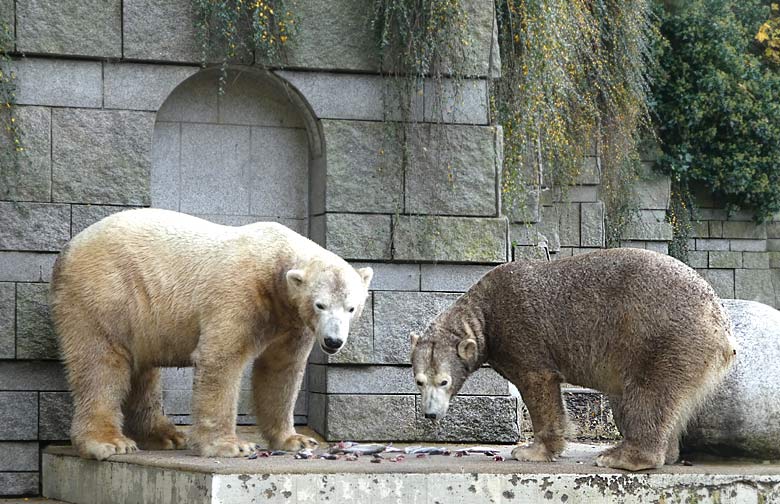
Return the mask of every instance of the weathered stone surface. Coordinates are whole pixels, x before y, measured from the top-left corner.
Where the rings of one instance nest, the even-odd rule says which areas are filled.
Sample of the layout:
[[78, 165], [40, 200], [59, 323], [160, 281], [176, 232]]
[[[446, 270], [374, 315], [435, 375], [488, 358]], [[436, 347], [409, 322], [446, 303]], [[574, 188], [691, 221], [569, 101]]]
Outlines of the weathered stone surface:
[[669, 246], [668, 242], [652, 242], [647, 242], [646, 250], [650, 250], [664, 254], [668, 254]]
[[711, 251], [709, 254], [709, 268], [721, 269], [730, 268], [742, 268], [742, 252], [724, 251]]
[[121, 57], [122, 36], [121, 0], [78, 0], [59, 3], [55, 9], [49, 2], [39, 0], [18, 0], [17, 5], [17, 48], [22, 52], [84, 56]]
[[16, 290], [16, 302], [17, 306], [16, 317], [17, 336], [16, 345], [17, 359], [59, 359], [59, 350], [51, 318], [48, 300], [48, 284], [38, 283], [19, 283]]
[[[233, 124], [305, 129], [305, 124], [301, 109], [305, 104], [294, 101], [295, 95], [284, 83], [265, 73], [233, 70], [227, 72], [227, 81], [223, 87], [223, 95], [218, 94], [218, 85], [214, 86], [210, 91], [218, 95], [219, 111], [219, 122], [225, 124]], [[211, 70], [213, 76], [220, 77], [216, 70]]]
[[365, 260], [381, 260], [390, 258], [391, 217], [387, 215], [345, 214], [328, 213], [326, 217], [326, 232], [325, 241], [327, 249], [346, 259]]
[[[322, 416], [326, 419], [327, 431], [321, 432], [328, 441], [350, 440], [375, 441], [385, 440], [389, 441], [412, 440], [416, 438], [415, 396], [409, 395], [330, 395], [323, 398], [325, 412]], [[315, 406], [315, 397], [321, 394], [312, 394], [312, 406]]]
[[587, 185], [598, 185], [600, 182], [600, 166], [598, 157], [594, 156], [587, 156], [583, 161], [579, 171], [574, 181], [576, 184]]
[[605, 243], [604, 208], [603, 202], [598, 202], [594, 203], [581, 203], [581, 219], [580, 242], [582, 246], [593, 247], [603, 247]]
[[410, 337], [411, 331], [421, 333], [432, 319], [439, 313], [452, 304], [458, 296], [458, 294], [436, 293], [398, 292], [374, 292], [374, 349], [376, 357], [380, 362], [395, 363], [408, 363], [410, 354]]
[[187, 62], [199, 62], [201, 58], [194, 23], [194, 8], [192, 2], [181, 2], [177, 0], [124, 0], [123, 5], [123, 43], [124, 57], [130, 59]]
[[513, 250], [512, 258], [516, 261], [524, 260], [547, 261], [549, 252], [547, 248], [543, 245], [539, 246], [527, 245], [529, 246], [520, 246], [514, 245]]
[[776, 219], [766, 223], [767, 238], [774, 239], [780, 239], [780, 222]]
[[[23, 135], [22, 151], [17, 154], [18, 162], [0, 166], [0, 199], [19, 201], [50, 201], [51, 191], [51, 112], [49, 108], [24, 106], [16, 108], [15, 116]], [[16, 148], [7, 132], [1, 132], [0, 137], [0, 150], [12, 152]]]
[[[37, 442], [0, 442], [0, 453], [3, 453], [3, 457], [0, 457], [0, 471], [38, 471], [39, 447]], [[0, 486], [0, 495], [4, 494], [2, 486]]]
[[563, 392], [564, 403], [570, 419], [577, 429], [576, 435], [578, 439], [599, 440], [620, 438], [620, 434], [614, 423], [611, 410], [607, 398], [601, 394], [592, 391], [571, 389]]
[[773, 283], [770, 270], [750, 269], [745, 269], [741, 270], [735, 270], [735, 287], [734, 298], [759, 302], [772, 306], [776, 301]]
[[69, 392], [40, 392], [40, 401], [39, 439], [47, 441], [61, 441], [70, 439], [70, 428], [72, 419], [73, 409], [71, 397]]
[[730, 269], [697, 269], [696, 271], [711, 285], [719, 297], [725, 299], [730, 299], [735, 297], [735, 293], [734, 286], [735, 282], [734, 275], [734, 270]]
[[770, 268], [780, 268], [780, 251], [770, 251], [772, 252], [768, 252], [769, 256], [770, 266]]
[[760, 239], [730, 239], [730, 250], [735, 251], [763, 252], [768, 250], [768, 240]]
[[61, 204], [6, 202], [0, 202], [0, 249], [22, 251], [59, 251], [70, 237], [70, 206]]
[[134, 207], [105, 205], [72, 205], [71, 235], [75, 236], [82, 231], [94, 223], [112, 214], [131, 209]]
[[704, 403], [702, 409], [689, 426], [683, 445], [687, 448], [706, 451], [713, 451], [719, 455], [732, 454], [761, 458], [780, 458], [780, 374], [776, 365], [780, 357], [780, 312], [770, 307], [756, 302], [736, 300], [725, 300], [724, 304], [734, 324], [734, 333], [738, 346], [735, 363], [713, 396]]
[[43, 105], [47, 106], [97, 108], [102, 107], [102, 68], [100, 62], [30, 58], [26, 58], [13, 63], [17, 76], [17, 103], [21, 105]]
[[561, 248], [561, 244], [559, 232], [559, 223], [556, 211], [553, 207], [542, 207], [541, 218], [541, 222], [534, 224], [510, 224], [510, 235], [511, 243], [518, 246], [545, 246], [552, 252], [558, 252]]
[[713, 238], [723, 238], [723, 232], [722, 221], [709, 221], [709, 236]]
[[544, 207], [542, 221], [547, 222], [553, 219], [558, 225], [558, 232], [561, 246], [572, 246], [576, 247], [580, 245], [581, 228], [580, 209], [581, 205], [578, 203], [561, 203], [551, 207]]
[[557, 187], [545, 194], [552, 198], [552, 202], [561, 203], [591, 202], [595, 202], [599, 200], [599, 186], [567, 186], [564, 188]]
[[[11, 283], [0, 282], [0, 359], [13, 359], [15, 356], [15, 285]], [[0, 389], [6, 389], [9, 387], [0, 387]]]
[[764, 223], [758, 224], [753, 222], [737, 221], [733, 221], [729, 220], [722, 223], [723, 229], [723, 237], [726, 238], [749, 239], [766, 239], [767, 237], [766, 225]]
[[622, 238], [630, 240], [669, 241], [672, 239], [672, 230], [671, 225], [665, 219], [665, 210], [641, 210], [637, 221], [630, 224], [624, 232]]
[[374, 274], [370, 287], [371, 290], [409, 291], [420, 291], [421, 277], [420, 265], [414, 264], [406, 264], [355, 262], [351, 262], [352, 266], [356, 268], [360, 268], [368, 266], [372, 267]]
[[62, 109], [53, 111], [53, 196], [55, 201], [86, 203], [138, 205], [148, 205], [151, 156], [151, 144], [154, 120], [154, 114], [149, 112], [113, 111], [97, 111], [73, 109]]
[[465, 38], [469, 44], [459, 47], [456, 43], [452, 49], [458, 53], [462, 50], [463, 58], [444, 58], [451, 61], [444, 64], [446, 69], [451, 64], [461, 73], [467, 75], [491, 76], [497, 77], [500, 71], [500, 56], [497, 44], [497, 34], [494, 16], [494, 4], [489, 0], [468, 0], [461, 3], [467, 21]]
[[689, 251], [687, 264], [693, 268], [707, 268], [709, 263], [708, 255], [708, 251]]
[[485, 274], [493, 268], [491, 266], [473, 265], [455, 265], [433, 264], [423, 264], [421, 267], [421, 291], [465, 292]]
[[0, 50], [9, 53], [13, 51], [15, 47], [15, 0], [0, 0], [0, 26], [2, 26], [8, 31], [9, 37], [8, 43], [4, 47], [0, 47]]
[[39, 495], [39, 472], [2, 472], [0, 475], [0, 495]]
[[24, 390], [35, 391], [66, 391], [68, 387], [63, 366], [60, 362], [44, 361], [37, 362], [25, 361], [0, 361], [0, 390], [9, 390], [20, 391]]
[[395, 221], [393, 236], [394, 259], [412, 261], [469, 262], [499, 263], [507, 261], [507, 219], [447, 217], [399, 216]]
[[379, 66], [379, 58], [373, 31], [368, 21], [371, 17], [372, 5], [361, 0], [341, 0], [336, 2], [316, 0], [303, 2], [298, 2], [295, 9], [296, 19], [300, 35], [288, 45], [286, 67], [297, 67], [348, 70], [376, 71]]
[[114, 64], [109, 63], [104, 66], [104, 78], [105, 108], [157, 111], [166, 99], [178, 85], [194, 74], [198, 72], [199, 68], [194, 66], [178, 66], [128, 63]]
[[707, 221], [692, 221], [691, 226], [690, 237], [695, 238], [709, 238], [709, 226]]
[[695, 246], [696, 250], [719, 251], [725, 251], [729, 250], [729, 240], [725, 239], [695, 239]]
[[652, 168], [652, 163], [642, 163], [641, 178], [637, 185], [635, 193], [637, 197], [639, 208], [646, 209], [666, 210], [669, 205], [671, 189], [671, 179], [667, 175], [663, 175], [659, 173]]
[[509, 219], [513, 223], [536, 223], [540, 221], [540, 189], [531, 187], [523, 187], [516, 191], [502, 194], [502, 211]]
[[0, 392], [0, 439], [9, 441], [24, 440], [36, 440], [38, 432], [38, 400], [36, 392]]
[[321, 351], [319, 345], [315, 345], [310, 356], [310, 362], [325, 363], [364, 363], [373, 362], [373, 294], [371, 294], [367, 300], [363, 312], [350, 329], [350, 334], [344, 347], [336, 355], [327, 355]]
[[432, 122], [453, 123], [461, 123], [479, 125], [488, 125], [488, 100], [487, 81], [482, 79], [465, 79], [458, 81], [443, 79], [440, 85], [429, 79], [424, 83], [424, 120]]
[[435, 423], [430, 420], [424, 418], [421, 409], [421, 402], [419, 396], [415, 396], [417, 405], [417, 423], [419, 439], [429, 441], [464, 442], [488, 442], [511, 443], [517, 441], [520, 433], [517, 418], [517, 399], [513, 397], [459, 396], [452, 399], [447, 415], [441, 420]]
[[[411, 368], [407, 366], [327, 366], [313, 365], [310, 371], [310, 391], [318, 393], [343, 394], [418, 394], [419, 390], [415, 384]], [[507, 381], [490, 368], [481, 368], [470, 376], [458, 395], [508, 395]]]
[[193, 77], [185, 80], [168, 96], [159, 108], [156, 118], [158, 122], [182, 122], [219, 123], [219, 99], [218, 88], [219, 72], [214, 70], [204, 70]]
[[423, 121], [423, 97], [416, 94], [410, 97], [403, 96], [393, 85], [393, 81], [377, 75], [329, 73], [321, 72], [279, 70], [274, 73], [296, 88], [312, 109], [318, 119], [334, 119], [375, 121], [404, 119], [401, 112], [400, 102], [401, 98], [410, 100], [409, 112], [413, 120]]
[[496, 182], [497, 178], [495, 140], [496, 129], [489, 127], [451, 125], [433, 126], [419, 125], [411, 134], [409, 164], [406, 168], [405, 192], [405, 205], [407, 213], [418, 214], [491, 216], [497, 215]]
[[326, 189], [326, 208], [328, 212], [349, 211], [394, 213], [398, 211], [402, 203], [403, 175], [398, 133], [392, 125], [375, 122], [341, 121], [323, 120], [322, 125], [325, 141], [327, 162]]

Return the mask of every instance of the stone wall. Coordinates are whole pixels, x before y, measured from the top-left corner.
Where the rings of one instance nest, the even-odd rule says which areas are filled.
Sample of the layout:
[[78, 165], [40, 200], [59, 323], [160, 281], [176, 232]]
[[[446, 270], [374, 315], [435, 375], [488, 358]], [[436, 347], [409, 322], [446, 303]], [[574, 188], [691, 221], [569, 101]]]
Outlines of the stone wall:
[[[18, 115], [26, 150], [19, 167], [0, 166], [0, 454], [0, 496], [39, 493], [39, 449], [50, 442], [67, 442], [71, 404], [51, 325], [46, 295], [56, 254], [71, 237], [100, 218], [123, 209], [149, 205], [181, 209], [221, 222], [237, 224], [256, 218], [281, 220], [357, 264], [371, 264], [377, 270], [368, 308], [348, 347], [335, 358], [313, 354], [308, 383], [296, 406], [296, 421], [308, 422], [330, 439], [459, 439], [515, 441], [518, 430], [518, 399], [509, 394], [509, 385], [486, 367], [452, 408], [450, 430], [436, 432], [418, 420], [415, 391], [406, 360], [410, 323], [418, 329], [493, 265], [510, 259], [507, 221], [500, 212], [501, 130], [488, 124], [487, 83], [498, 67], [492, 1], [468, 1], [471, 35], [464, 69], [472, 76], [459, 88], [446, 81], [445, 109], [437, 112], [425, 95], [415, 98], [415, 118], [422, 123], [411, 142], [411, 154], [419, 171], [403, 170], [397, 137], [383, 119], [397, 119], [386, 90], [367, 17], [372, 4], [358, 0], [299, 2], [300, 36], [289, 51], [286, 69], [268, 72], [252, 54], [241, 54], [231, 62], [231, 75], [281, 86], [285, 99], [272, 98], [255, 83], [243, 89], [239, 107], [194, 84], [209, 77], [198, 67], [199, 57], [189, 0], [66, 1], [54, 7], [30, 0], [0, 1], [0, 19], [16, 33], [13, 67], [17, 75]], [[224, 127], [249, 129], [248, 158], [237, 168], [214, 167], [213, 178], [204, 159], [224, 160], [224, 145], [209, 135], [194, 138], [188, 131]], [[164, 410], [181, 423], [189, 423], [191, 370], [171, 369], [164, 372]], [[283, 166], [290, 158], [278, 148], [293, 146], [306, 177], [283, 179], [263, 171], [266, 165]], [[270, 141], [259, 129], [276, 126], [306, 133], [304, 139]], [[246, 383], [242, 387], [238, 422], [252, 423]], [[287, 210], [262, 205], [281, 195], [298, 206]], [[249, 209], [217, 204], [241, 197], [249, 189]], [[268, 116], [253, 114], [261, 101]], [[253, 137], [267, 141], [256, 152]], [[252, 193], [252, 183], [266, 193]], [[186, 156], [199, 148], [197, 159]]]

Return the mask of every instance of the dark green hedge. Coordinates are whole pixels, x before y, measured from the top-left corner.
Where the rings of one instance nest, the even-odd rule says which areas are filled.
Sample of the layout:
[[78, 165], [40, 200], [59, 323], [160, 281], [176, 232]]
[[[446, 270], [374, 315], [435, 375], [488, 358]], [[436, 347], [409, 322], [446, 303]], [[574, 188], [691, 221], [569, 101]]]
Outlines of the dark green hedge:
[[682, 187], [703, 183], [730, 208], [750, 208], [756, 211], [756, 220], [763, 221], [780, 210], [780, 73], [760, 56], [755, 40], [758, 29], [770, 16], [769, 3], [761, 0], [686, 0], [659, 4], [658, 14], [662, 39], [658, 49], [660, 69], [653, 86], [654, 106], [663, 153], [657, 166]]

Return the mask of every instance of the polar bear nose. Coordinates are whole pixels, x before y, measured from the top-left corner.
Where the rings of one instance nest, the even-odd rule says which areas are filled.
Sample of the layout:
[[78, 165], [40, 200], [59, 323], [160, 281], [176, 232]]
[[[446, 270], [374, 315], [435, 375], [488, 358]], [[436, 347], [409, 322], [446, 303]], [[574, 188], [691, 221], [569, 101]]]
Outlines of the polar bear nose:
[[438, 416], [436, 413], [425, 413], [424, 415], [426, 419], [436, 420]]
[[334, 338], [332, 337], [325, 337], [323, 342], [327, 348], [332, 350], [336, 350], [340, 349], [343, 344], [343, 340]]

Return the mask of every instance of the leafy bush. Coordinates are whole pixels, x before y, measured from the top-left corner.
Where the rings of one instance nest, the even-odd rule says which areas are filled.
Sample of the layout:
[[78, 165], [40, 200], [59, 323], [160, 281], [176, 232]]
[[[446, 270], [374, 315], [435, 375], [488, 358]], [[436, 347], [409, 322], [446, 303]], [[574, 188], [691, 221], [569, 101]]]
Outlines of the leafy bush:
[[659, 72], [653, 87], [659, 135], [663, 151], [658, 167], [672, 176], [674, 182], [689, 190], [693, 185], [704, 184], [731, 209], [754, 208], [757, 221], [763, 221], [780, 209], [780, 74], [762, 54], [763, 49], [757, 46], [756, 34], [770, 16], [770, 5], [759, 0], [687, 0], [666, 3], [666, 8], [659, 8], [660, 30], [664, 39], [659, 49]]

